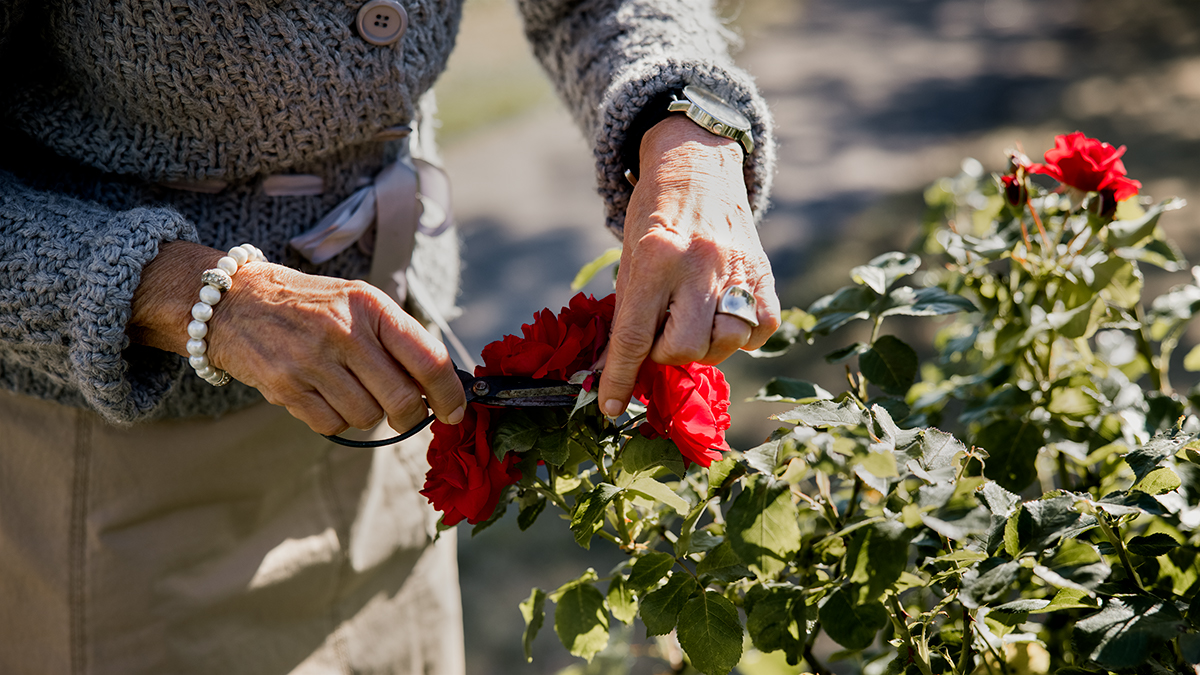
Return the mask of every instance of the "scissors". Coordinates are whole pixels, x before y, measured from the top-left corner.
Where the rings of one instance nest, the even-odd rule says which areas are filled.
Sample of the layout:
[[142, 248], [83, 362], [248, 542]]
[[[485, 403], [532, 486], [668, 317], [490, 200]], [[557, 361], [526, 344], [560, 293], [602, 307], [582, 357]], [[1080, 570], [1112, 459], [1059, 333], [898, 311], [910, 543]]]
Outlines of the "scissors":
[[[463, 386], [467, 402], [496, 407], [573, 407], [583, 386], [559, 380], [539, 379], [521, 376], [492, 376], [476, 377], [456, 367], [455, 371]], [[344, 446], [359, 448], [374, 448], [396, 443], [413, 436], [428, 426], [436, 419], [432, 413], [420, 423], [402, 434], [387, 439], [359, 441], [332, 435], [324, 435], [327, 439]]]

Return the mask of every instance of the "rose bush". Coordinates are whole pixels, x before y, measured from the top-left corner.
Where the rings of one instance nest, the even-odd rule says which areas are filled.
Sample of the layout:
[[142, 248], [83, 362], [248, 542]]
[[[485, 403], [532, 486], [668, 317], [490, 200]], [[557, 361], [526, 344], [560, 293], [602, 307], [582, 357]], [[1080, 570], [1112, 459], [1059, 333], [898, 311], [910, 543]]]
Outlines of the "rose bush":
[[[1131, 198], [1141, 185], [1125, 176], [1120, 149], [1073, 133], [1059, 138], [1041, 166], [1014, 152], [1008, 172], [985, 177], [977, 161], [927, 190], [927, 226], [911, 252], [887, 252], [849, 271], [852, 283], [802, 309], [785, 310], [783, 327], [755, 356], [779, 356], [798, 342], [825, 340], [859, 319], [871, 324], [868, 341], [829, 345], [826, 361], [845, 365], [847, 389], [835, 395], [814, 383], [776, 376], [754, 398], [791, 407], [772, 418], [784, 424], [758, 447], [725, 452], [728, 387], [714, 370], [648, 367], [637, 380], [641, 407], [616, 423], [601, 416], [587, 391], [572, 412], [507, 412], [491, 419], [490, 448], [500, 458], [516, 457], [520, 478], [499, 498], [492, 520], [513, 504], [524, 529], [551, 503], [567, 513], [574, 541], [587, 548], [597, 537], [617, 546], [629, 558], [603, 575], [590, 569], [551, 592], [536, 587], [522, 605], [526, 656], [554, 602], [553, 628], [568, 651], [590, 661], [610, 644], [611, 621], [644, 627], [648, 643], [638, 650], [672, 673], [792, 675], [799, 671], [830, 675], [829, 659], [846, 661], [837, 670], [874, 675], [1200, 673], [1200, 386], [1178, 388], [1171, 383], [1173, 357], [1200, 305], [1200, 270], [1159, 297], [1143, 299], [1145, 265], [1180, 272], [1187, 264], [1157, 226], [1161, 215], [1182, 205], [1173, 199], [1154, 205]], [[602, 348], [576, 320], [545, 314], [501, 350], [521, 372], [537, 372], [554, 357], [566, 375]], [[884, 331], [895, 317], [943, 317], [926, 360], [900, 337]], [[586, 672], [629, 673], [628, 650], [614, 652]], [[1027, 179], [1035, 168], [1063, 183], [1050, 190]], [[1182, 358], [1183, 368], [1200, 371], [1200, 347]]]
[[427, 453], [431, 466], [421, 493], [440, 511], [444, 512], [443, 523], [451, 527], [464, 519], [473, 524], [487, 519], [495, 510], [505, 488], [519, 480], [521, 474], [515, 468], [517, 456], [510, 456], [498, 459], [493, 454], [489, 437], [491, 414], [488, 408], [481, 406], [469, 406], [462, 421], [457, 425], [448, 425], [436, 420], [433, 425], [434, 438]]

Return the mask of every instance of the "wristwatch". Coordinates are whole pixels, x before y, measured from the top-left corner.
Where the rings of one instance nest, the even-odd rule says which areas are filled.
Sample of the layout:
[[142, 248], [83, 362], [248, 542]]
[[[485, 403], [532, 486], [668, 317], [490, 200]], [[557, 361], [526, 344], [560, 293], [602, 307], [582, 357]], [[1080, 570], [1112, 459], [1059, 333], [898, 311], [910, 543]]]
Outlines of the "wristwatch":
[[676, 97], [667, 107], [668, 112], [683, 112], [693, 121], [713, 134], [738, 141], [744, 148], [748, 155], [753, 153], [754, 145], [751, 133], [751, 123], [745, 116], [711, 91], [695, 85], [686, 85], [682, 92], [682, 98]]

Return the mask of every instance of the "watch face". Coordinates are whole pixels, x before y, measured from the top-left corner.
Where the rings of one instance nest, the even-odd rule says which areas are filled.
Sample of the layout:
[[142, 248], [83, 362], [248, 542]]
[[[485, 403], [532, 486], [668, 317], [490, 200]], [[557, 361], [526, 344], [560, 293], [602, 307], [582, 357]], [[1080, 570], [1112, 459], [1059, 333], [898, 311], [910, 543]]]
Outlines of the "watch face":
[[694, 85], [689, 85], [684, 88], [684, 95], [693, 103], [697, 105], [714, 118], [730, 127], [743, 131], [749, 131], [751, 126], [750, 122], [743, 114], [726, 103], [710, 91]]

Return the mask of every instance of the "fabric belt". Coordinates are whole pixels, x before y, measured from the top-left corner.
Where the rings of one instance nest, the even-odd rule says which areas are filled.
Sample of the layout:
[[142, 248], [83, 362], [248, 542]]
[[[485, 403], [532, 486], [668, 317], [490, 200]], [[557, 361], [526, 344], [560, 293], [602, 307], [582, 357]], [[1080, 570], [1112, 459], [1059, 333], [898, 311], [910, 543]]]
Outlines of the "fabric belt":
[[[386, 292], [401, 304], [411, 300], [443, 331], [465, 366], [473, 371], [474, 361], [454, 333], [416, 276], [409, 269], [418, 231], [427, 236], [440, 236], [455, 225], [450, 203], [450, 187], [447, 175], [437, 165], [404, 155], [385, 167], [372, 179], [364, 179], [362, 186], [332, 209], [313, 227], [290, 240], [289, 244], [308, 260], [317, 264], [327, 261], [356, 243], [373, 256], [367, 281]], [[260, 187], [265, 195], [276, 197], [321, 195], [324, 191], [324, 180], [319, 176], [307, 174], [285, 174], [264, 177]], [[218, 180], [164, 182], [166, 187], [210, 194], [220, 193], [229, 183]], [[372, 242], [369, 234], [372, 224], [376, 225]]]

